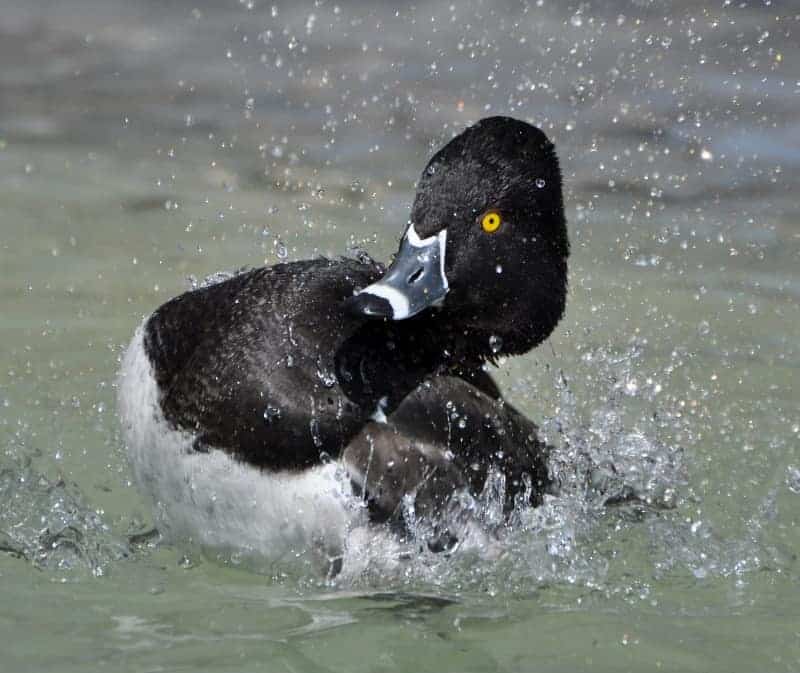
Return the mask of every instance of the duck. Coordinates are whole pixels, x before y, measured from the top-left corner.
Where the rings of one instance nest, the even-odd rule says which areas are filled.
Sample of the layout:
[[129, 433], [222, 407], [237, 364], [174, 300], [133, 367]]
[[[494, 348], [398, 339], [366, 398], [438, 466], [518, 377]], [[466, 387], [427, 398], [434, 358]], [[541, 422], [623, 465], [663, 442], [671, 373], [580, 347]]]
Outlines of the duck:
[[[545, 341], [562, 318], [566, 306], [569, 245], [559, 164], [554, 145], [542, 130], [522, 120], [495, 115], [467, 127], [435, 153], [423, 171], [397, 253], [387, 267], [369, 257], [301, 260], [252, 269], [170, 299], [142, 321], [122, 358], [118, 387], [118, 406], [127, 451], [138, 486], [152, 502], [157, 529], [167, 539], [187, 541], [218, 553], [245, 554], [292, 561], [307, 553], [329, 560], [340, 558], [352, 526], [387, 527], [399, 536], [408, 531], [410, 503], [415, 518], [436, 521], [459, 494], [474, 497], [485, 487], [490, 474], [501, 478], [506, 512], [522, 499], [535, 506], [552, 485], [548, 469], [549, 446], [539, 437], [539, 427], [504, 398], [490, 371], [499, 359], [526, 353]], [[434, 525], [427, 544], [433, 551], [453, 549], [459, 533]]]

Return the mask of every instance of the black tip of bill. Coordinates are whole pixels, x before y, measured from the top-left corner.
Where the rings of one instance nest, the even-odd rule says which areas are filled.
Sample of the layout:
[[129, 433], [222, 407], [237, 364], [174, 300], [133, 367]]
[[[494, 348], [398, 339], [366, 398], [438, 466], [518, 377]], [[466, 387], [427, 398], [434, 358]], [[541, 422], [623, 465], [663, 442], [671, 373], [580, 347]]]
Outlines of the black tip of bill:
[[351, 315], [372, 318], [387, 318], [393, 320], [403, 320], [413, 316], [430, 307], [440, 305], [448, 291], [448, 283], [445, 273], [446, 228], [425, 239], [421, 239], [412, 223], [407, 230], [394, 260], [381, 279], [359, 291], [356, 295], [346, 300], [346, 308]]
[[351, 315], [359, 317], [394, 319], [393, 310], [391, 304], [386, 299], [367, 293], [362, 293], [347, 299], [344, 303], [345, 310]]

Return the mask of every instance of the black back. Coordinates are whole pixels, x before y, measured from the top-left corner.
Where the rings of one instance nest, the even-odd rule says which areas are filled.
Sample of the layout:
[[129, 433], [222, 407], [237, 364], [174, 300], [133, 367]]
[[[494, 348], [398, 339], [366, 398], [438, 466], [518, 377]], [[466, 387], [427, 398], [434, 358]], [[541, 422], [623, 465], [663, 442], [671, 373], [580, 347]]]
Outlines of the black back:
[[375, 322], [352, 318], [340, 308], [343, 300], [381, 275], [381, 266], [347, 259], [334, 260], [318, 259], [253, 270], [215, 285], [185, 293], [161, 306], [145, 324], [145, 346], [162, 393], [161, 405], [166, 418], [175, 426], [198, 434], [197, 450], [210, 446], [226, 449], [252, 464], [272, 469], [299, 469], [318, 463], [325, 454], [335, 457], [380, 405], [387, 415], [430, 374], [450, 370], [495, 396], [499, 395], [490, 378], [468, 359], [453, 357], [444, 345], [448, 331], [432, 313], [406, 322]]

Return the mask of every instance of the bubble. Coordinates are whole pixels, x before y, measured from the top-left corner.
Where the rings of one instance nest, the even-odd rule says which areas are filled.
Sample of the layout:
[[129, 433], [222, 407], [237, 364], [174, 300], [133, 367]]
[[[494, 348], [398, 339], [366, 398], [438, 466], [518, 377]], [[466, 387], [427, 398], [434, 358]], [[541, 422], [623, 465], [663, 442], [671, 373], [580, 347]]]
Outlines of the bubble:
[[503, 344], [502, 338], [496, 335], [492, 335], [489, 339], [489, 343], [492, 353], [496, 354], [500, 352], [502, 348]]
[[535, 183], [536, 187], [540, 189], [544, 188], [546, 184], [546, 181], [542, 178], [536, 178]]

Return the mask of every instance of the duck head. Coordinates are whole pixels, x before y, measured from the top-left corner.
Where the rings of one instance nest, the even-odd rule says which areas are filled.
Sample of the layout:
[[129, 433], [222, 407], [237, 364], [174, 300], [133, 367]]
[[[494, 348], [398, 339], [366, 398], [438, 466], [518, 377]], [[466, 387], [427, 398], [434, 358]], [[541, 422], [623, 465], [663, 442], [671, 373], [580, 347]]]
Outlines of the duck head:
[[462, 132], [434, 155], [420, 177], [410, 220], [396, 256], [381, 279], [361, 290], [347, 302], [350, 312], [363, 317], [396, 321], [427, 315], [446, 322], [448, 327], [470, 338], [492, 340], [492, 354], [527, 352], [550, 334], [563, 314], [566, 298], [569, 245], [563, 208], [561, 174], [553, 145], [539, 128], [508, 117], [486, 118]]

